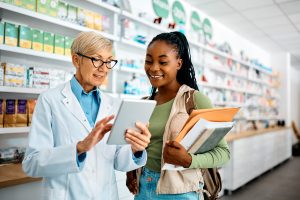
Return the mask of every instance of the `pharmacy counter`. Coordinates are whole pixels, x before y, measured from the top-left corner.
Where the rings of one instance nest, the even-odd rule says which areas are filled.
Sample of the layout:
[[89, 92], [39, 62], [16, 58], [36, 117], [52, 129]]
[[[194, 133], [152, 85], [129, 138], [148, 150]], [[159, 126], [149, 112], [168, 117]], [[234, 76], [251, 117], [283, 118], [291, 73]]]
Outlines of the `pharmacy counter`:
[[230, 148], [231, 156], [229, 163], [223, 168], [224, 172], [224, 190], [232, 191], [237, 189], [251, 180], [255, 178], [291, 157], [292, 140], [291, 135], [291, 129], [287, 127], [285, 128], [273, 128], [254, 131], [249, 131], [237, 133], [230, 134], [226, 136], [226, 140], [227, 140]]
[[0, 188], [17, 185], [30, 182], [39, 181], [42, 179], [40, 178], [33, 178], [29, 177], [23, 172], [21, 164], [8, 164], [6, 165], [1, 165], [0, 168]]

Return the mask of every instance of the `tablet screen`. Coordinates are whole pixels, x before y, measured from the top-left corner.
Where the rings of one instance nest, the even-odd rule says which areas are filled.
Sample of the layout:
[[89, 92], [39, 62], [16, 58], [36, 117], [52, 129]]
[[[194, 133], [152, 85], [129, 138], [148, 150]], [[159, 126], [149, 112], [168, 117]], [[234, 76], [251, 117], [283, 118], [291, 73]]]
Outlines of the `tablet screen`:
[[107, 144], [118, 145], [128, 144], [127, 143], [125, 139], [125, 133], [126, 129], [130, 128], [133, 129], [138, 129], [135, 127], [135, 123], [139, 121], [146, 124], [149, 120], [154, 109], [156, 104], [156, 101], [152, 100], [139, 100], [127, 99], [123, 99], [120, 106], [115, 120], [107, 141]]

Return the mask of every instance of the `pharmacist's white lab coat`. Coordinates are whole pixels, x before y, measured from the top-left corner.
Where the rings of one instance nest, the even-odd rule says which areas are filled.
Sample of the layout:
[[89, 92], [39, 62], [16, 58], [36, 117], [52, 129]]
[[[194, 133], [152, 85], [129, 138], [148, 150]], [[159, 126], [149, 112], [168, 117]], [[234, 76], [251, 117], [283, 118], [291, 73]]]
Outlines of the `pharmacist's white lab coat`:
[[[144, 151], [141, 158], [134, 162], [132, 152], [129, 145], [121, 146], [107, 145], [106, 143], [108, 132], [105, 136], [91, 151], [87, 152], [87, 156], [82, 166], [78, 167], [76, 159], [76, 143], [86, 137], [92, 129], [79, 103], [71, 89], [70, 82], [50, 90], [40, 95], [34, 112], [29, 137], [29, 143], [23, 163], [23, 169], [29, 176], [38, 177], [43, 177], [43, 199], [60, 200], [78, 200], [99, 199], [115, 200], [119, 199], [118, 195], [116, 179], [114, 170], [127, 171], [140, 167], [146, 163], [146, 151]], [[101, 92], [101, 100], [100, 109], [97, 117], [97, 121], [112, 113], [116, 113], [121, 101]]]

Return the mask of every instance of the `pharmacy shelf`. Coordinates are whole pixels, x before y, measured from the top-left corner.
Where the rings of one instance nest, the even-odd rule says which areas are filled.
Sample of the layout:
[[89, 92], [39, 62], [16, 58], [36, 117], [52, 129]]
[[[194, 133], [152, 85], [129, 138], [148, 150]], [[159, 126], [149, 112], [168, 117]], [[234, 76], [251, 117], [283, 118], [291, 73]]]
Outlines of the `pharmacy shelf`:
[[135, 73], [140, 75], [144, 75], [144, 76], [146, 75], [144, 70], [140, 69], [137, 69], [126, 67], [121, 66], [117, 68], [118, 71], [128, 73]]
[[0, 128], [0, 135], [3, 134], [9, 134], [24, 133], [28, 133], [29, 131], [29, 127], [12, 127], [10, 128]]
[[259, 95], [260, 95], [259, 93], [248, 91], [244, 89], [239, 89], [226, 86], [222, 85], [218, 85], [205, 82], [201, 82], [200, 81], [199, 86], [205, 87], [209, 87], [218, 89], [222, 89], [234, 91], [242, 93], [253, 94], [253, 93]]
[[212, 66], [212, 64], [205, 64], [204, 68], [206, 68], [219, 72], [233, 76], [239, 78], [247, 80], [249, 79], [245, 76], [241, 75], [240, 75], [234, 72], [228, 71], [230, 70], [223, 69], [220, 67]]
[[146, 50], [147, 46], [145, 44], [141, 44], [137, 42], [122, 38], [121, 37], [121, 42], [124, 44], [134, 47], [144, 50]]
[[4, 86], [0, 86], [0, 92], [7, 93], [14, 93], [31, 94], [39, 94], [47, 90], [48, 89], [43, 89], [31, 88], [15, 87]]
[[146, 21], [146, 19], [140, 17], [132, 14], [126, 11], [122, 11], [121, 14], [122, 16], [139, 23], [145, 25], [147, 27], [157, 30], [159, 32], [168, 32], [171, 31], [159, 25], [152, 23], [148, 21]]
[[60, 61], [65, 62], [71, 63], [71, 57], [69, 57], [61, 55], [49, 53], [41, 51], [35, 51], [35, 50], [18, 47], [5, 45], [0, 45], [0, 51], [4, 51], [17, 54], [29, 55], [32, 56], [44, 58], [52, 60]]
[[109, 3], [105, 3], [100, 1], [99, 2], [94, 0], [85, 0], [88, 2], [95, 5], [103, 8], [107, 10], [109, 10], [115, 13], [119, 14], [121, 11], [119, 8], [113, 6], [108, 4]]
[[36, 12], [23, 8], [12, 5], [6, 3], [0, 2], [0, 8], [3, 10], [9, 11], [11, 12], [20, 14], [25, 16], [30, 17], [41, 20], [42, 21], [50, 23], [64, 27], [74, 30], [79, 31], [77, 32], [86, 31], [95, 31], [101, 33], [103, 36], [115, 41], [119, 40], [118, 39], [118, 37], [108, 33], [99, 31], [85, 27], [73, 23], [49, 16]]
[[243, 107], [246, 105], [244, 103], [236, 102], [227, 102], [217, 101], [219, 102], [215, 102], [212, 104], [219, 106], [228, 106], [239, 107]]
[[216, 49], [200, 43], [198, 42], [193, 41], [189, 41], [190, 44], [199, 48], [204, 49], [204, 50], [212, 53], [223, 57], [225, 58], [234, 60], [234, 61], [246, 66], [252, 68], [256, 69], [266, 74], [271, 75], [272, 73], [264, 69], [260, 68], [256, 66], [241, 60], [241, 59], [238, 58], [229, 54], [223, 52]]

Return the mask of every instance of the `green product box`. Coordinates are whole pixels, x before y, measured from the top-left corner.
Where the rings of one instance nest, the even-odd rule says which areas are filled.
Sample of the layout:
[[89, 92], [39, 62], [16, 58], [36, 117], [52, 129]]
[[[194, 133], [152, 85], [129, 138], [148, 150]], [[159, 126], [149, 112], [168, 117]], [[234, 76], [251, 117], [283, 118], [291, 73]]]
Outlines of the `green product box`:
[[5, 22], [5, 33], [4, 42], [6, 45], [17, 46], [18, 42], [18, 29], [17, 25], [7, 22]]
[[45, 52], [52, 53], [54, 52], [54, 33], [44, 32], [44, 48], [43, 48]]
[[64, 48], [65, 40], [64, 36], [56, 34], [55, 33], [54, 46], [54, 53], [57, 54], [64, 55]]
[[36, 11], [36, 0], [13, 0], [15, 5], [21, 7], [34, 11]]
[[76, 7], [72, 5], [68, 4], [68, 13], [67, 20], [71, 22], [76, 23], [77, 21], [77, 7]]
[[65, 54], [66, 56], [70, 56], [71, 54], [71, 47], [74, 39], [70, 37], [66, 36], [65, 37]]
[[68, 4], [65, 2], [59, 1], [58, 4], [58, 11], [57, 15], [59, 19], [60, 18], [64, 20], [66, 20], [68, 15]]
[[0, 0], [2, 2], [10, 4], [14, 4], [14, 1], [13, 3], [14, 0]]
[[53, 17], [57, 17], [58, 13], [58, 0], [50, 0], [49, 4], [50, 6], [48, 10], [48, 15], [52, 16]]
[[43, 49], [43, 32], [42, 30], [34, 29], [32, 31], [33, 36], [32, 43], [32, 49], [38, 51], [42, 51]]
[[4, 40], [4, 23], [2, 22], [0, 22], [0, 44], [3, 44]]
[[19, 26], [19, 47], [26, 48], [27, 48], [31, 49], [32, 43], [32, 29], [26, 26], [20, 25]]
[[36, 6], [37, 12], [44, 14], [48, 14], [49, 11], [48, 11], [50, 7], [50, 0], [37, 0], [36, 2]]

